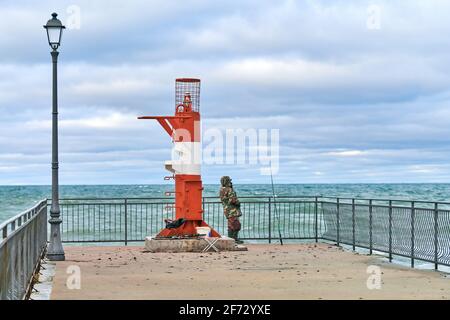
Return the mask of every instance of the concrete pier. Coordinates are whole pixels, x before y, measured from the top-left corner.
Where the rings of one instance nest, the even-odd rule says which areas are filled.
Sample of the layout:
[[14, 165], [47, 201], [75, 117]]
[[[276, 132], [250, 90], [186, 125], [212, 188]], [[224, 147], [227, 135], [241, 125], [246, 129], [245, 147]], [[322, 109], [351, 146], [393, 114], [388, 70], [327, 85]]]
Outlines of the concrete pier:
[[[419, 270], [388, 263], [385, 258], [373, 255], [369, 256], [345, 251], [333, 245], [320, 244], [286, 244], [282, 246], [275, 244], [247, 244], [248, 252], [231, 251], [202, 253], [170, 253], [164, 252], [152, 253], [147, 251], [141, 246], [132, 247], [84, 246], [66, 246], [66, 261], [56, 263], [56, 270], [51, 297], [53, 299], [450, 299], [450, 279], [440, 272]], [[80, 289], [68, 289], [67, 284], [68, 277], [74, 275], [67, 272], [79, 266]], [[372, 286], [373, 271], [379, 267], [380, 287]]]

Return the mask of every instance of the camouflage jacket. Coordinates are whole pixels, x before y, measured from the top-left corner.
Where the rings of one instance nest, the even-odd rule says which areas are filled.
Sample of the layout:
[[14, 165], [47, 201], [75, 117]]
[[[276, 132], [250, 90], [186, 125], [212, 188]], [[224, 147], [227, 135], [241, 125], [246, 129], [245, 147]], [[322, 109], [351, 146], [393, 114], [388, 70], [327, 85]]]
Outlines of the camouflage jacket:
[[228, 219], [232, 217], [238, 217], [242, 215], [240, 208], [240, 203], [235, 192], [232, 187], [221, 187], [220, 192], [220, 198], [223, 206], [224, 212], [225, 217]]

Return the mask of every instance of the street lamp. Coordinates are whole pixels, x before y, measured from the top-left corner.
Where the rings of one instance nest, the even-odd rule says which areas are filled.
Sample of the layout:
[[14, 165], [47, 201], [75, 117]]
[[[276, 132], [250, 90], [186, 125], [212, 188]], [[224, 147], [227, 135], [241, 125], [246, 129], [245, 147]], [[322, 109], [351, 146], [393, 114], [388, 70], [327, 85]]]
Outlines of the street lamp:
[[60, 225], [62, 221], [60, 217], [59, 194], [58, 169], [58, 115], [57, 92], [57, 60], [59, 52], [57, 50], [60, 45], [61, 37], [63, 29], [65, 28], [57, 17], [57, 13], [52, 13], [52, 19], [50, 19], [44, 27], [46, 30], [49, 44], [52, 49], [51, 54], [52, 58], [53, 70], [52, 104], [53, 108], [52, 115], [52, 202], [50, 212], [50, 218], [49, 222], [51, 227], [50, 242], [47, 251], [47, 256], [49, 260], [57, 261], [61, 261], [65, 260], [65, 255], [61, 240]]

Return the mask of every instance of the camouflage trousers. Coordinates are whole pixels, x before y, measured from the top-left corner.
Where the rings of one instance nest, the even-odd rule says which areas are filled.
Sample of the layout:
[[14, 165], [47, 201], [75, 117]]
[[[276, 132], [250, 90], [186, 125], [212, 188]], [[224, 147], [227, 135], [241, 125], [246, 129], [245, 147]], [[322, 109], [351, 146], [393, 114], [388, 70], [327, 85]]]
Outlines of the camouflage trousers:
[[228, 230], [233, 232], [237, 232], [241, 230], [241, 224], [239, 220], [239, 217], [231, 217], [227, 219], [228, 221]]

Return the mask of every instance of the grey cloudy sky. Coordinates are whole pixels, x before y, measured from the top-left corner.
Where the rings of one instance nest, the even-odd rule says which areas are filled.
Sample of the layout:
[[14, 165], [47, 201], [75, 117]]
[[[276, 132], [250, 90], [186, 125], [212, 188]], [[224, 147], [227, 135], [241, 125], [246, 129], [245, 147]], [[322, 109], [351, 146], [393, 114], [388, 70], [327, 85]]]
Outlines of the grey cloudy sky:
[[[51, 67], [49, 49], [42, 26], [55, 10], [66, 25], [74, 21], [74, 7], [80, 10], [80, 28], [68, 28], [63, 36], [59, 65], [60, 95], [60, 180], [62, 184], [162, 183], [164, 174], [163, 161], [170, 158], [170, 140], [155, 122], [135, 120], [138, 115], [161, 115], [173, 113], [174, 79], [178, 77], [198, 77], [202, 79], [202, 106], [203, 128], [255, 128], [280, 129], [280, 169], [274, 180], [280, 183], [400, 182], [450, 182], [450, 132], [450, 1], [261, 1], [138, 1], [42, 1], [0, 1], [0, 184], [50, 184], [51, 122]], [[204, 182], [216, 183], [222, 174], [232, 175], [236, 183], [266, 183], [271, 181], [254, 165], [205, 165], [203, 169]], [[379, 28], [373, 28], [373, 11], [371, 5], [379, 9]]]

